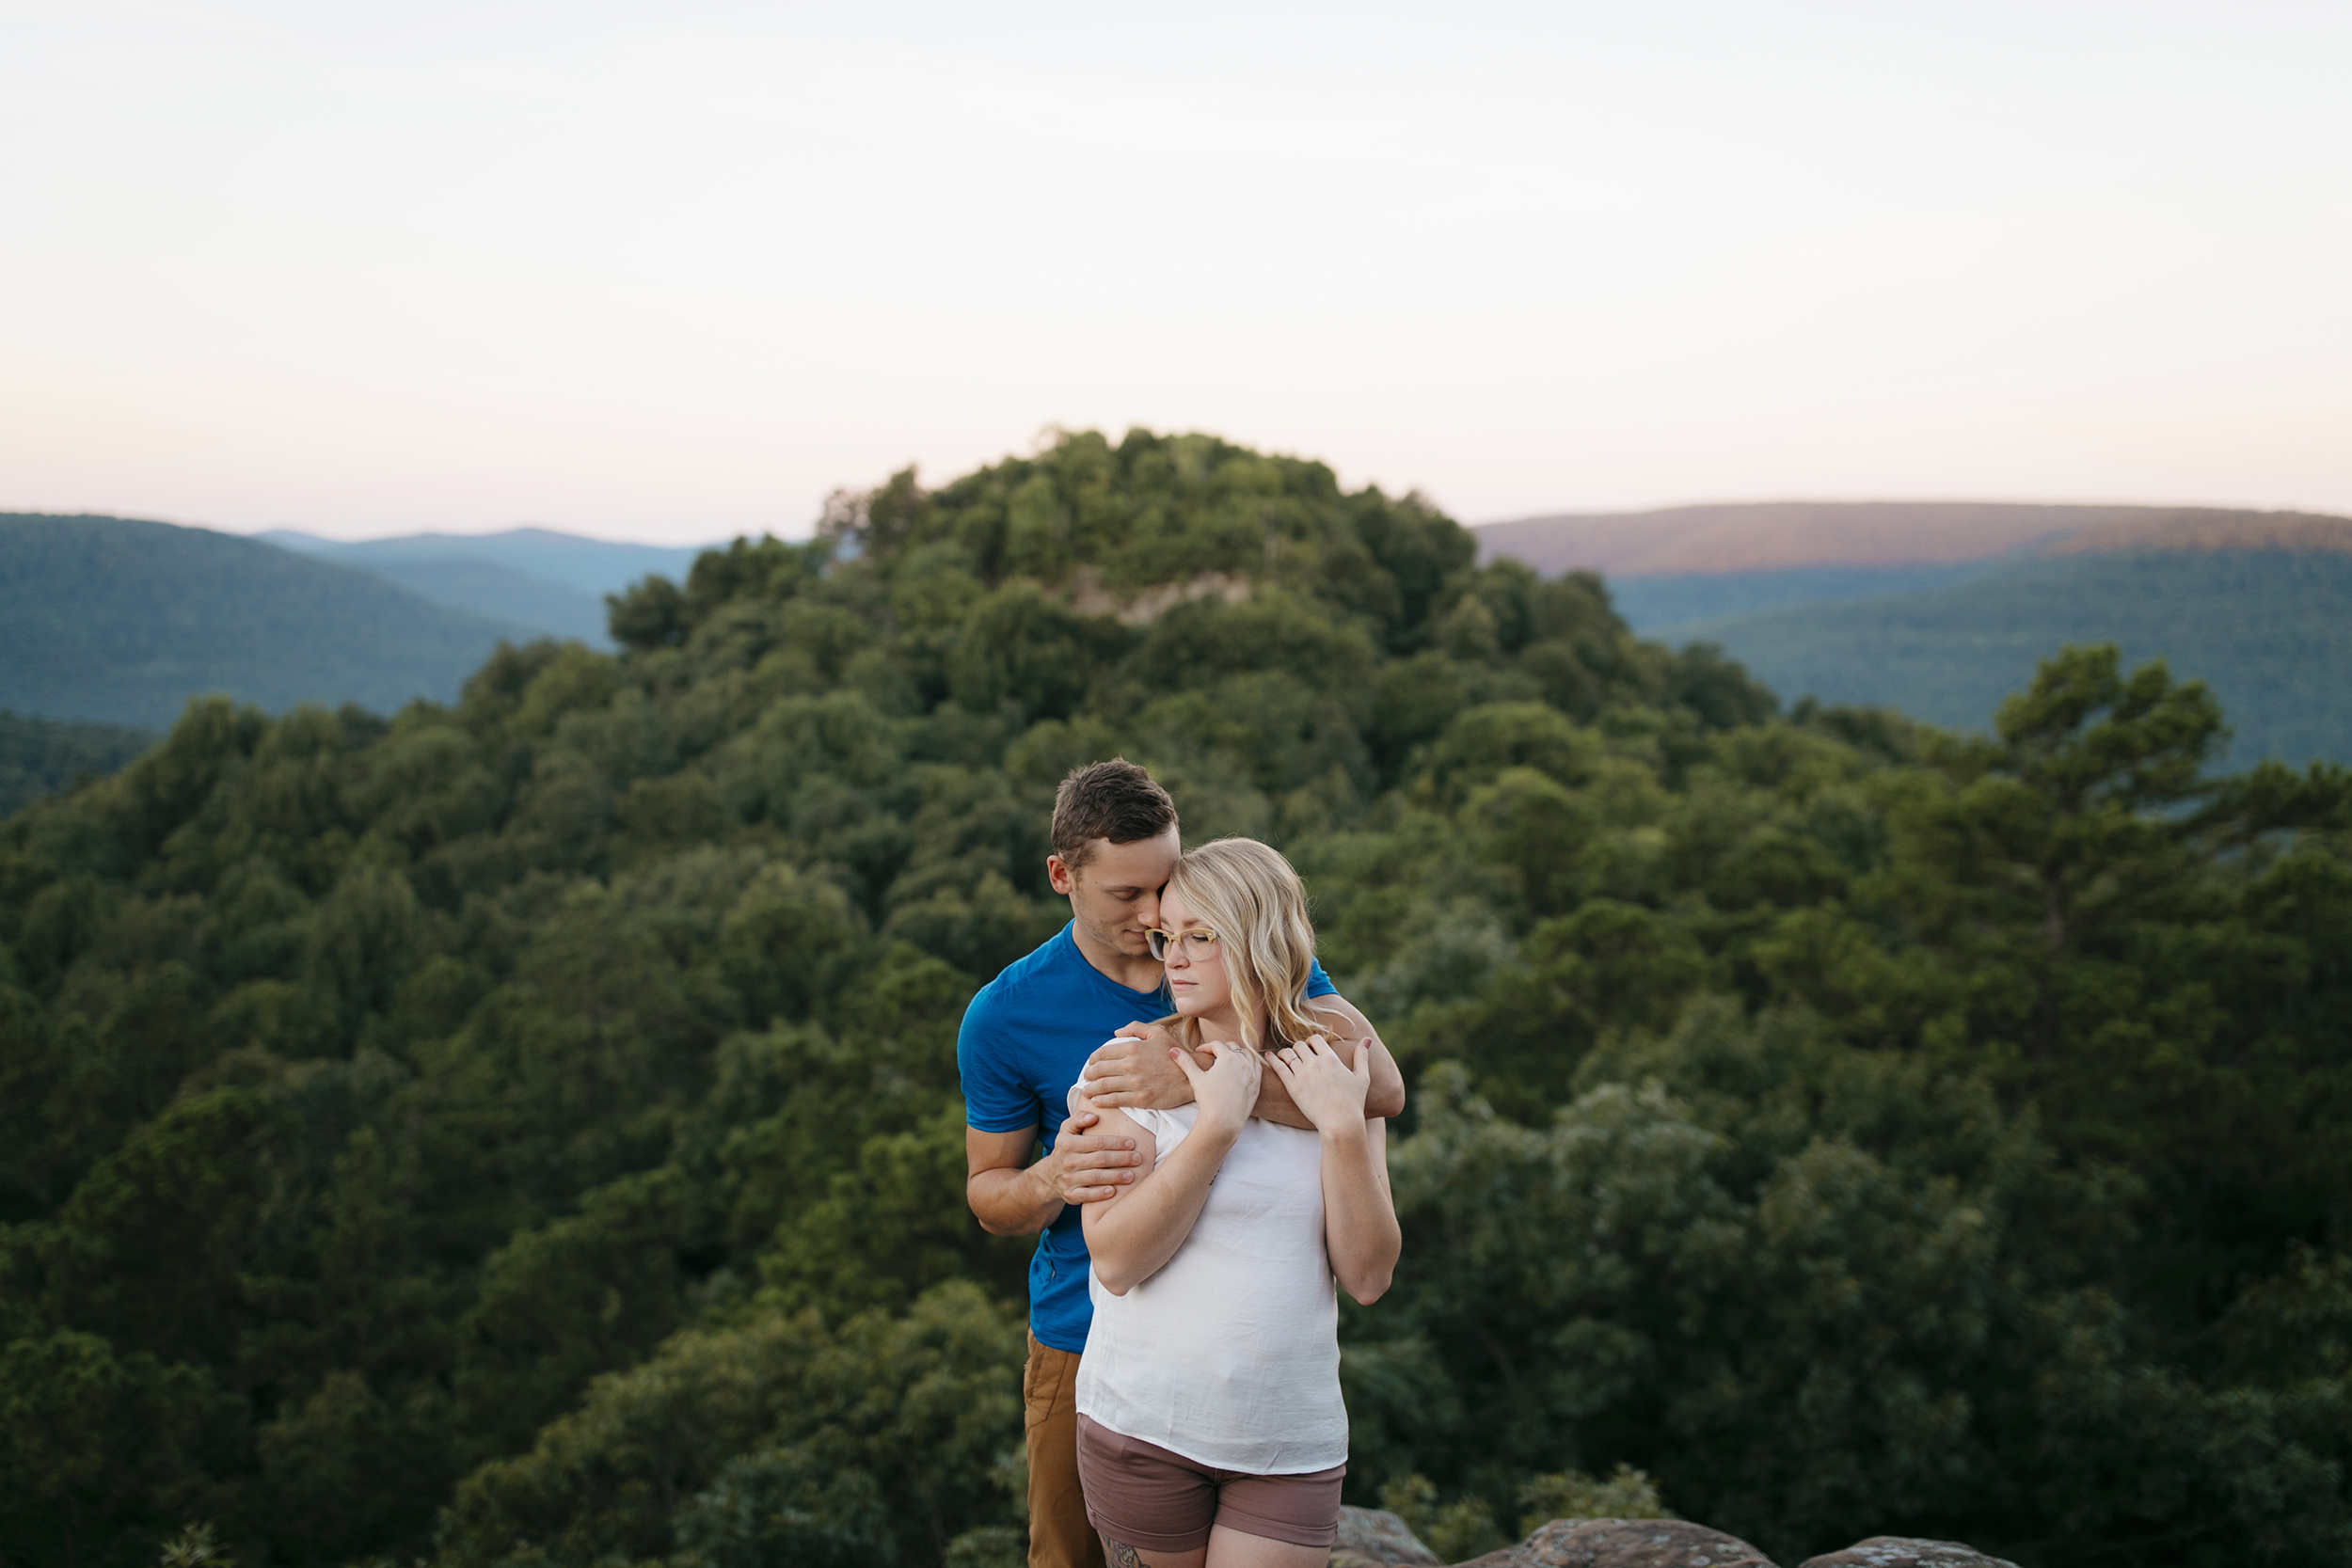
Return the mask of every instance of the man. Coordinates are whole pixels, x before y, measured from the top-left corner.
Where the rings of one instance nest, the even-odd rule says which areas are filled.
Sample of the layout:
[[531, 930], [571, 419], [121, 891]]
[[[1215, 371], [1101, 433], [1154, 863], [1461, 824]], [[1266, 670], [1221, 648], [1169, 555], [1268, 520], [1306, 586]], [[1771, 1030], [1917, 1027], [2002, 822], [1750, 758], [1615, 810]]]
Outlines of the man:
[[[1145, 1021], [1164, 1016], [1160, 965], [1149, 953], [1146, 933], [1158, 926], [1160, 893], [1180, 852], [1179, 823], [1172, 800], [1140, 766], [1115, 758], [1074, 770], [1057, 790], [1047, 870], [1055, 893], [1070, 897], [1073, 918], [1061, 932], [1003, 972], [974, 998], [962, 1021], [957, 1053], [967, 1107], [968, 1201], [984, 1230], [1003, 1236], [1042, 1232], [1028, 1273], [1032, 1307], [1025, 1391], [1031, 1568], [1102, 1568], [1103, 1550], [1086, 1517], [1076, 1470], [1075, 1372], [1092, 1314], [1079, 1205], [1107, 1198], [1136, 1176], [1133, 1139], [1090, 1135], [1094, 1116], [1067, 1117], [1067, 1091], [1083, 1069], [1091, 1098], [1105, 1104], [1168, 1109], [1192, 1101], [1190, 1083], [1168, 1056], [1172, 1037]], [[1368, 1114], [1394, 1117], [1405, 1106], [1401, 1075], [1361, 1014], [1334, 997], [1353, 1034], [1375, 1053]], [[1254, 1114], [1290, 1126], [1311, 1127], [1269, 1072]], [[1317, 964], [1307, 994], [1332, 998], [1334, 990]]]

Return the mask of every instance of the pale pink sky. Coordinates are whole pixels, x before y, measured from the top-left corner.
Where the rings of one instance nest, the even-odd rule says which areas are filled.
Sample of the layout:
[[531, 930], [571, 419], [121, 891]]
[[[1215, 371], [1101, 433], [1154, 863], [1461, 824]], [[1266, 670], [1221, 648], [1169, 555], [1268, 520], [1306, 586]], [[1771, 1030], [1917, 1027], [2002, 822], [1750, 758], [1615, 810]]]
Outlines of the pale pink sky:
[[804, 532], [824, 493], [916, 460], [934, 481], [1031, 443], [1046, 425], [1200, 429], [1331, 462], [1347, 482], [1421, 488], [1464, 520], [1707, 499], [1919, 498], [2186, 501], [2352, 511], [2352, 7], [2130, 3], [1312, 6], [374, 4], [0, 3], [0, 510], [91, 510], [345, 536], [538, 524], [608, 536], [687, 543], [756, 529]]

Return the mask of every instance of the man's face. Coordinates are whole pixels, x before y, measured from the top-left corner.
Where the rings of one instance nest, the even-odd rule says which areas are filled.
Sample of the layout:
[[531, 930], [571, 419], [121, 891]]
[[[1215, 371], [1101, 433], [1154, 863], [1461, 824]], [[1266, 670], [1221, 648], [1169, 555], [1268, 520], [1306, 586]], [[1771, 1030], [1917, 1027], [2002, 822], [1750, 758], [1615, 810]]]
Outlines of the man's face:
[[1122, 844], [1096, 839], [1084, 864], [1073, 873], [1058, 855], [1048, 857], [1048, 873], [1055, 892], [1070, 896], [1074, 919], [1095, 942], [1131, 958], [1149, 955], [1145, 933], [1159, 924], [1161, 893], [1182, 850], [1179, 831], [1173, 825], [1157, 837]]

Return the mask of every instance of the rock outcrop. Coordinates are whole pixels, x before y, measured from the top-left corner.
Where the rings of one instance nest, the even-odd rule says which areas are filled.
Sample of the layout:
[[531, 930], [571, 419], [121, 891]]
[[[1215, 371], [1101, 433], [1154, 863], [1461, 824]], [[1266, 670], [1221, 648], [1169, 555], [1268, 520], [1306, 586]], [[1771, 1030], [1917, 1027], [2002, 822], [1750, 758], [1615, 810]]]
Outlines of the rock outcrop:
[[[1556, 1519], [1539, 1528], [1518, 1544], [1481, 1556], [1455, 1568], [1777, 1568], [1763, 1553], [1744, 1541], [1696, 1524], [1677, 1520]], [[1443, 1568], [1441, 1561], [1393, 1513], [1344, 1507], [1329, 1568]], [[1806, 1560], [1800, 1568], [2017, 1568], [2016, 1564], [1957, 1543], [1880, 1535]]]
[[1402, 1519], [1394, 1513], [1343, 1506], [1329, 1568], [1443, 1568], [1439, 1559], [1413, 1534]]
[[1551, 1521], [1516, 1545], [1476, 1559], [1462, 1568], [1777, 1568], [1767, 1557], [1748, 1543], [1706, 1527], [1677, 1520], [1575, 1519]]
[[1801, 1568], [2018, 1568], [2013, 1562], [1983, 1554], [1963, 1544], [1921, 1539], [1880, 1536], [1869, 1538], [1845, 1549], [1807, 1560]]

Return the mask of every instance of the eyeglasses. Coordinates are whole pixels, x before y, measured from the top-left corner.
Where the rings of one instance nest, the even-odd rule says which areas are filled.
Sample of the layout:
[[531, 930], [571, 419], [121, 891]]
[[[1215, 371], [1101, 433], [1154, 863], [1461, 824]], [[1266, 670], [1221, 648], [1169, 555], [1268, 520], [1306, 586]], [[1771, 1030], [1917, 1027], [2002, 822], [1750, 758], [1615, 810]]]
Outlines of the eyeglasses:
[[1151, 957], [1156, 960], [1165, 961], [1171, 947], [1181, 942], [1183, 951], [1187, 959], [1198, 960], [1207, 958], [1215, 949], [1218, 941], [1217, 932], [1197, 928], [1179, 933], [1161, 929], [1150, 929], [1145, 933]]

